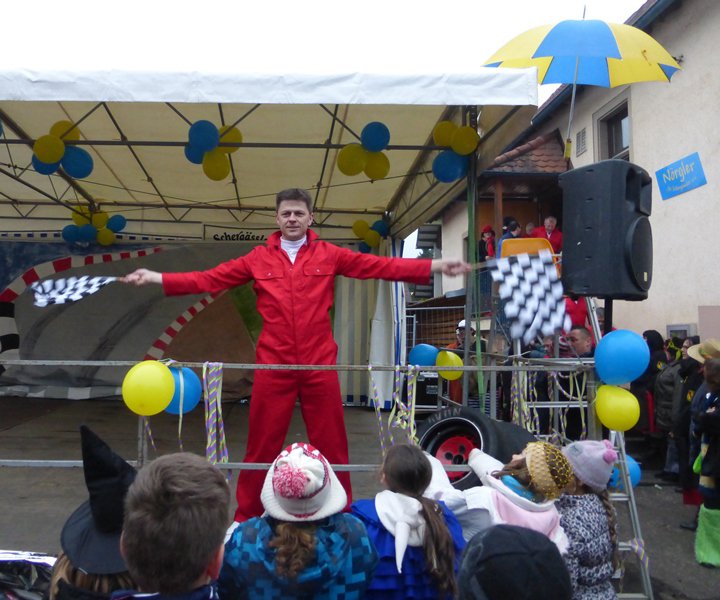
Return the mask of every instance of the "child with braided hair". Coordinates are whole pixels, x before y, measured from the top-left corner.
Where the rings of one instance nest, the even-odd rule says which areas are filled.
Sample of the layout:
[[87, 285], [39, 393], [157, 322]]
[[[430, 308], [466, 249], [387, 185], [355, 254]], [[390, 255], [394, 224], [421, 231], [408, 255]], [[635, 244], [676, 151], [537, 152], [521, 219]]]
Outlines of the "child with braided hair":
[[424, 495], [443, 501], [454, 513], [463, 528], [464, 539], [469, 540], [477, 533], [493, 525], [506, 524], [529, 528], [544, 534], [557, 545], [559, 551], [563, 553], [567, 550], [568, 542], [554, 503], [572, 478], [572, 469], [560, 449], [546, 442], [529, 442], [520, 454], [513, 455], [512, 460], [505, 465], [495, 458], [476, 448], [470, 452], [468, 463], [483, 485], [460, 491], [452, 486], [442, 465], [435, 457], [429, 457], [433, 467], [433, 480]]
[[387, 489], [377, 494], [375, 498], [356, 501], [351, 507], [352, 513], [364, 523], [379, 556], [379, 561], [365, 598], [392, 599], [421, 599], [454, 598], [457, 590], [455, 577], [460, 563], [460, 557], [465, 545], [460, 525], [450, 510], [441, 503], [422, 496], [432, 477], [431, 463], [419, 447], [406, 444], [398, 444], [389, 448], [381, 468], [381, 480]]
[[573, 590], [573, 600], [614, 600], [617, 596], [611, 581], [612, 574], [619, 565], [616, 515], [606, 488], [618, 456], [609, 440], [595, 441], [586, 440], [574, 442], [563, 448], [563, 453], [572, 466], [574, 476], [556, 505], [560, 515], [562, 525], [569, 539], [569, 550], [564, 557], [569, 571]]

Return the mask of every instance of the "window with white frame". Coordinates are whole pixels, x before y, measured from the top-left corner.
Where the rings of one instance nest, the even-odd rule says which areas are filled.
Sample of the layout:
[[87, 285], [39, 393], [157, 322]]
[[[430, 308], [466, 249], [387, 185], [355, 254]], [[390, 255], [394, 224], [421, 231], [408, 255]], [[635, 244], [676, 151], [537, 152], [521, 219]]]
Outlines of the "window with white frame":
[[607, 110], [596, 116], [598, 143], [597, 152], [599, 160], [614, 159], [630, 160], [630, 119], [627, 99], [622, 99]]

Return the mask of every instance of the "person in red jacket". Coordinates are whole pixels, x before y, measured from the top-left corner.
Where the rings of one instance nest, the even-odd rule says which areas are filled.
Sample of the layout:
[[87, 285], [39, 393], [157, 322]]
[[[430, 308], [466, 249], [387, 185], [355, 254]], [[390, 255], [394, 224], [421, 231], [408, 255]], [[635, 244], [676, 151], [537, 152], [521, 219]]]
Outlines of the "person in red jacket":
[[[335, 365], [337, 356], [337, 345], [333, 338], [329, 312], [334, 300], [334, 279], [339, 275], [360, 279], [374, 278], [423, 284], [428, 282], [433, 271], [452, 276], [468, 272], [471, 267], [463, 261], [389, 258], [360, 253], [322, 241], [309, 228], [313, 221], [311, 197], [304, 189], [292, 188], [278, 193], [276, 199], [276, 221], [280, 230], [270, 236], [265, 246], [257, 246], [248, 254], [226, 262], [206, 271], [179, 273], [161, 273], [141, 268], [121, 278], [122, 282], [136, 285], [161, 284], [166, 295], [192, 294], [217, 292], [238, 286], [252, 280], [257, 299], [257, 307], [264, 324], [256, 346], [256, 359], [259, 364], [292, 364]], [[338, 376], [336, 371], [283, 370], [256, 370], [250, 404], [249, 429], [245, 462], [272, 462], [283, 448], [294, 406], [298, 397], [310, 442], [332, 463], [347, 464], [348, 448]], [[238, 481], [235, 520], [240, 522], [263, 513], [260, 493], [265, 477], [263, 470], [241, 471]], [[338, 473], [350, 503], [352, 498], [349, 473]]]
[[543, 226], [534, 229], [531, 237], [542, 238], [548, 239], [552, 247], [555, 254], [560, 254], [562, 250], [562, 233], [556, 228], [557, 224], [557, 219], [553, 216], [549, 216], [545, 218]]

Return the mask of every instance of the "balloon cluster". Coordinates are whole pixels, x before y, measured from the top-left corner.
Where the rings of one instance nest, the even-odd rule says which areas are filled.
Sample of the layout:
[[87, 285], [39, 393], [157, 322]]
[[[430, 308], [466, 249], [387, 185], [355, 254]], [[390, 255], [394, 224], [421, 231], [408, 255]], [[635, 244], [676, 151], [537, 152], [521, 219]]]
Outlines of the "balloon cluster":
[[468, 125], [459, 127], [451, 121], [439, 121], [433, 129], [433, 140], [436, 146], [447, 146], [449, 148], [440, 152], [433, 161], [432, 170], [434, 175], [440, 182], [450, 183], [464, 177], [467, 173], [469, 165], [469, 155], [473, 153], [478, 145], [480, 138], [476, 130]]
[[63, 227], [62, 236], [67, 243], [89, 243], [94, 241], [103, 246], [112, 245], [116, 239], [115, 234], [125, 228], [127, 221], [125, 217], [118, 214], [111, 216], [106, 212], [100, 209], [92, 210], [87, 206], [79, 206], [72, 214], [73, 223]]
[[38, 138], [33, 145], [32, 165], [35, 171], [45, 175], [49, 175], [56, 172], [61, 165], [67, 175], [77, 179], [87, 178], [93, 170], [94, 164], [92, 157], [86, 150], [74, 145], [66, 145], [65, 141], [76, 141], [80, 139], [81, 132], [71, 121], [61, 120], [52, 125], [49, 133]]
[[600, 340], [595, 352], [595, 366], [599, 377], [606, 384], [599, 387], [597, 393], [595, 407], [598, 418], [609, 430], [627, 431], [637, 423], [640, 413], [638, 400], [632, 393], [618, 386], [633, 381], [645, 372], [649, 363], [650, 354], [648, 345], [639, 334], [627, 330], [617, 330], [609, 333]]
[[211, 122], [206, 120], [199, 120], [192, 124], [188, 133], [188, 143], [184, 148], [185, 157], [193, 164], [201, 164], [203, 171], [208, 178], [214, 181], [220, 181], [226, 178], [230, 172], [230, 166], [229, 155], [239, 150], [238, 146], [220, 146], [220, 143], [243, 143], [242, 133], [235, 127], [223, 126], [219, 129]]
[[202, 394], [202, 385], [197, 375], [190, 369], [186, 367], [169, 367], [162, 363], [154, 360], [147, 360], [134, 365], [126, 374], [122, 384], [122, 396], [125, 403], [131, 411], [141, 416], [151, 416], [164, 411], [176, 415], [189, 412], [197, 406]]
[[456, 380], [462, 377], [463, 371], [446, 371], [440, 370], [444, 367], [459, 367], [463, 366], [463, 360], [459, 355], [453, 352], [439, 349], [432, 345], [423, 343], [417, 345], [412, 348], [408, 356], [408, 363], [421, 367], [439, 367], [438, 374], [446, 380]]
[[363, 172], [369, 179], [374, 180], [384, 179], [388, 175], [390, 168], [390, 162], [387, 156], [383, 151], [387, 148], [390, 140], [390, 132], [385, 124], [376, 121], [366, 124], [361, 133], [361, 143], [350, 143], [343, 147], [338, 154], [337, 161], [338, 169], [347, 176], [353, 176]]
[[369, 253], [371, 249], [376, 247], [380, 244], [380, 240], [386, 238], [389, 233], [389, 227], [386, 221], [382, 220], [375, 221], [371, 227], [365, 220], [356, 220], [352, 226], [352, 231], [359, 239], [363, 240], [359, 246], [360, 253]]

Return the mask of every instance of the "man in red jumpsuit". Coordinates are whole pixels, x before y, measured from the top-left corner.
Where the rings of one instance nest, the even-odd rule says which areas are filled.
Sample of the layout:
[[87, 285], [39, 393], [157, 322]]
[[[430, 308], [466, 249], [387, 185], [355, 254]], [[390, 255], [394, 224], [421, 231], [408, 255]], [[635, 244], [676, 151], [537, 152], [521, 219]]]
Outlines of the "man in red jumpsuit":
[[[160, 273], [140, 268], [121, 280], [135, 285], [162, 284], [165, 294], [172, 295], [217, 292], [238, 286], [252, 280], [257, 298], [257, 308], [264, 322], [255, 352], [258, 364], [301, 364], [336, 365], [337, 346], [333, 338], [329, 312], [334, 300], [334, 280], [337, 275], [361, 279], [375, 278], [416, 283], [428, 283], [432, 271], [454, 276], [467, 272], [470, 266], [461, 261], [389, 258], [359, 253], [319, 240], [317, 234], [308, 229], [313, 220], [311, 198], [305, 190], [295, 188], [278, 192], [276, 221], [280, 230], [271, 235], [265, 246], [258, 246], [247, 254], [202, 272]], [[283, 448], [294, 406], [298, 397], [310, 443], [319, 449], [331, 463], [347, 464], [349, 457], [340, 388], [337, 371], [279, 370], [256, 370], [250, 404], [249, 429], [245, 462], [272, 462]], [[266, 475], [262, 470], [241, 471], [238, 481], [236, 521], [243, 521], [264, 512], [259, 496]], [[350, 476], [348, 472], [339, 472], [338, 476], [351, 502]]]

